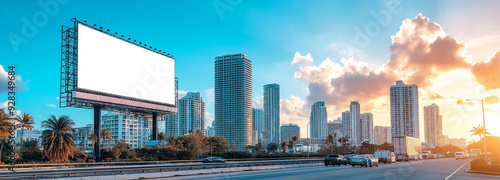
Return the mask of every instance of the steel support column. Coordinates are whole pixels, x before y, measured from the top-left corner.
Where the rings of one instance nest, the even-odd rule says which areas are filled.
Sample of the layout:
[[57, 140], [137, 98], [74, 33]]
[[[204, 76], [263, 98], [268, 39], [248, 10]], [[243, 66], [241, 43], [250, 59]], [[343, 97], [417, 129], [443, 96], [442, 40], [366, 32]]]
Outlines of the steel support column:
[[97, 162], [101, 162], [101, 151], [100, 153], [101, 145], [101, 109], [102, 107], [98, 105], [94, 105], [94, 133], [97, 137], [97, 140], [94, 145], [94, 153], [95, 161]]
[[154, 112], [152, 114], [152, 122], [153, 120], [152, 124], [153, 122], [152, 127], [153, 125], [152, 129], [153, 127], [152, 132], [152, 140], [158, 140], [158, 125], [157, 114], [158, 113]]

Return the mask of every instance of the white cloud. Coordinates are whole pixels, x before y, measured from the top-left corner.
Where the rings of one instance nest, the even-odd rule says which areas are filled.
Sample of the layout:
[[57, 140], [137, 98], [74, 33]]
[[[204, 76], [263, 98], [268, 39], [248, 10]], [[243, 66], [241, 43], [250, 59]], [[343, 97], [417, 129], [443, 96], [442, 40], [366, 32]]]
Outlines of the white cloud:
[[309, 53], [305, 56], [302, 55], [298, 52], [296, 52], [293, 59], [290, 64], [293, 66], [296, 65], [311, 65], [313, 63], [313, 59], [310, 53]]
[[263, 108], [263, 102], [264, 104], [263, 100], [263, 96], [261, 96], [254, 99], [252, 99], [252, 103], [254, 108], [261, 109]]
[[178, 99], [180, 99], [185, 96], [187, 95], [187, 91], [185, 91], [179, 90], [178, 93]]
[[205, 93], [208, 98], [208, 100], [210, 103], [214, 103], [214, 88], [209, 88], [211, 89], [205, 90]]
[[48, 106], [53, 108], [57, 108], [57, 106], [53, 104], [45, 104]]
[[[9, 76], [8, 73], [0, 63], [0, 93], [5, 93], [11, 90], [8, 89]], [[25, 91], [29, 89], [27, 85], [22, 79], [22, 77], [18, 75], [16, 75], [15, 78], [15, 91]]]

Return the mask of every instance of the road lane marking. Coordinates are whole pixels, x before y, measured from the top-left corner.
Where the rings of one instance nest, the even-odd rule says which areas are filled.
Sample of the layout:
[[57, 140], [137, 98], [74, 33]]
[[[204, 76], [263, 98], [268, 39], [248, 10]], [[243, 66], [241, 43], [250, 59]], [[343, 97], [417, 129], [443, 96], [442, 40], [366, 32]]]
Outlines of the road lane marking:
[[348, 173], [359, 172], [373, 170], [392, 167], [394, 166], [384, 166], [382, 167], [376, 167], [376, 169], [371, 168], [359, 170], [349, 171], [340, 172], [336, 173], [329, 174], [325, 174], [313, 176], [299, 177], [300, 178], [287, 179], [290, 180], [295, 180], [304, 179], [320, 177], [335, 175], [343, 174]]
[[461, 169], [466, 165], [469, 164], [471, 160], [469, 160], [469, 161], [461, 166], [448, 176], [443, 180], [448, 180], [450, 178]]

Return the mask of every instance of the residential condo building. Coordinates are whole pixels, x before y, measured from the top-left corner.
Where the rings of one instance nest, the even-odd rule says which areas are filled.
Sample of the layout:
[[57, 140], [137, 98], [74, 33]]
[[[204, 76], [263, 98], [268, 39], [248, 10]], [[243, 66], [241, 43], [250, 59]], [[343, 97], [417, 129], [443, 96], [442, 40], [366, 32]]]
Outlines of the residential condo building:
[[236, 145], [238, 149], [243, 150], [247, 145], [251, 145], [252, 141], [252, 61], [244, 54], [230, 54], [226, 55], [215, 57], [215, 94], [214, 98], [215, 102], [214, 124], [215, 130], [215, 134], [225, 137], [227, 140], [229, 145]]
[[327, 112], [324, 101], [318, 101], [313, 104], [311, 108], [310, 123], [310, 132], [311, 138], [316, 138], [325, 139], [327, 135]]
[[351, 114], [350, 118], [351, 122], [350, 126], [351, 130], [350, 129], [351, 133], [349, 136], [351, 137], [351, 142], [355, 144], [356, 146], [360, 146], [361, 144], [362, 138], [361, 129], [360, 104], [356, 101], [352, 101], [350, 105], [350, 110]]
[[391, 127], [389, 126], [375, 126], [373, 130], [374, 140], [374, 144], [379, 145], [386, 143], [391, 143], [392, 139], [391, 132]]
[[432, 105], [426, 106], [424, 108], [424, 118], [425, 138], [425, 142], [432, 147], [436, 147], [441, 145], [443, 144], [442, 139], [442, 117], [440, 114], [439, 110], [439, 106], [434, 103]]
[[136, 148], [143, 147], [146, 143], [151, 138], [152, 124], [152, 118], [135, 115], [122, 114], [118, 114], [110, 112], [101, 115], [101, 129], [109, 129], [109, 131], [112, 136], [113, 140], [110, 141], [108, 140], [102, 142], [102, 147], [111, 147], [117, 142], [124, 139], [126, 143], [130, 144], [132, 148]]
[[408, 136], [412, 137], [419, 138], [419, 119], [418, 96], [418, 89], [417, 85], [407, 85], [402, 81], [400, 80], [395, 82], [397, 84], [390, 87], [390, 106], [391, 128], [391, 133], [393, 137]]
[[166, 130], [166, 136], [172, 136], [176, 137], [178, 136], [182, 136], [186, 134], [192, 130], [200, 130], [204, 131], [205, 123], [205, 103], [203, 100], [200, 92], [188, 92], [185, 96], [178, 100], [178, 112], [174, 115], [168, 115], [165, 122]]
[[[259, 143], [263, 143], [263, 110], [261, 109], [252, 108], [252, 130], [256, 132], [255, 133], [257, 137], [253, 137], [255, 140], [255, 138], [257, 139], [256, 142]], [[257, 143], [253, 143], [251, 144], [255, 144]]]
[[360, 130], [361, 136], [361, 140], [362, 142], [367, 141], [373, 143], [373, 114], [371, 113], [364, 113], [362, 114], [361, 115], [361, 132]]
[[278, 84], [268, 84], [264, 86], [264, 94], [263, 99], [264, 97], [263, 112], [264, 116], [263, 117], [263, 124], [264, 144], [268, 144], [272, 142], [279, 144], [280, 142], [280, 132], [279, 134], [280, 128], [280, 88]]
[[291, 123], [289, 124], [285, 124], [281, 125], [280, 130], [281, 136], [280, 134], [281, 140], [282, 141], [284, 141], [289, 142], [295, 136], [297, 136], [297, 138], [300, 138], [300, 128], [297, 124], [293, 124]]

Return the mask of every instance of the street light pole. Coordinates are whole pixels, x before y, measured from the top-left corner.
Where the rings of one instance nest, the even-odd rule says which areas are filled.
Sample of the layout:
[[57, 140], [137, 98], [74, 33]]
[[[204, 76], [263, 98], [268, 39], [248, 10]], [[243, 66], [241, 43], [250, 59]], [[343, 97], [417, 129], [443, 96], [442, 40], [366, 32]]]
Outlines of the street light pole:
[[483, 99], [466, 99], [466, 101], [473, 101], [473, 100], [477, 101], [481, 101], [482, 108], [483, 122], [483, 129], [484, 145], [485, 159], [485, 163], [488, 163], [487, 156], [487, 152], [486, 139], [486, 135], [485, 118], [484, 107], [484, 103]]

